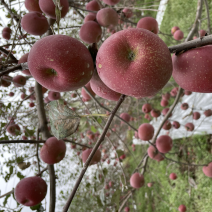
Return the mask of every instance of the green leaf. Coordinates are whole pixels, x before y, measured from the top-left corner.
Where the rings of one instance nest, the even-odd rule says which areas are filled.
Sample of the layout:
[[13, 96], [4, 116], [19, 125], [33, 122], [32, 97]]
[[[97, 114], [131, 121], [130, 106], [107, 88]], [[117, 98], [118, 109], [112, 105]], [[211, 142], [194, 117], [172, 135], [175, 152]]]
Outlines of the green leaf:
[[6, 108], [11, 108], [11, 103], [9, 103]]
[[80, 122], [79, 129], [80, 132], [84, 132], [87, 128], [86, 126], [87, 122], [87, 119], [85, 118], [81, 118]]
[[20, 180], [24, 178], [26, 176], [22, 175], [19, 171], [17, 174], [17, 176]]
[[118, 155], [118, 157], [119, 157], [124, 154], [124, 151], [123, 151], [119, 149], [120, 150], [116, 150], [116, 151]]
[[25, 134], [28, 138], [28, 136], [33, 136], [35, 132], [35, 130], [31, 130], [27, 128], [25, 128]]
[[96, 129], [92, 124], [91, 129], [91, 130], [94, 134], [95, 133], [98, 131]]
[[79, 125], [80, 121], [80, 117], [72, 110], [67, 106], [65, 105], [63, 100], [56, 100], [58, 101], [53, 101], [48, 104], [47, 107], [49, 115], [50, 121], [51, 130], [54, 136], [58, 139], [62, 139], [67, 137], [73, 134], [77, 129]]
[[77, 108], [81, 105], [81, 102], [77, 101], [75, 102], [74, 102], [70, 104], [69, 105], [69, 106]]
[[17, 163], [23, 162], [24, 158], [21, 156], [19, 157], [17, 157], [16, 160]]
[[97, 203], [99, 207], [102, 207], [103, 205], [99, 196], [97, 196], [96, 199], [97, 199]]
[[104, 176], [106, 176], [108, 172], [107, 168], [104, 168], [103, 171]]
[[41, 203], [38, 204], [34, 206], [31, 206], [30, 209], [33, 210], [39, 210], [39, 209], [41, 205]]
[[13, 174], [13, 166], [10, 166], [10, 168], [9, 171], [10, 169], [10, 174]]
[[4, 206], [7, 204], [8, 198], [12, 195], [10, 194], [6, 196], [3, 203]]

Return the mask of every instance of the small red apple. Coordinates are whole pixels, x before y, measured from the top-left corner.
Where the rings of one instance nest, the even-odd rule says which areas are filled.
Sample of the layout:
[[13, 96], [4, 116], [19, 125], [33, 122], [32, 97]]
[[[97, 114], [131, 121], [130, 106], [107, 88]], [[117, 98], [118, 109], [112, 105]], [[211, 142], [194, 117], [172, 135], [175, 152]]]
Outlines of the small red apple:
[[185, 126], [186, 130], [189, 131], [193, 131], [195, 127], [193, 123], [187, 123]]
[[184, 36], [184, 33], [180, 30], [176, 30], [178, 31], [175, 31], [173, 36], [175, 40], [182, 40]]
[[174, 34], [177, 30], [179, 30], [181, 29], [177, 26], [173, 26], [175, 27], [172, 27], [171, 32], [173, 36]]
[[177, 175], [175, 173], [171, 173], [169, 176], [170, 179], [173, 180], [177, 179]]
[[149, 113], [152, 109], [152, 107], [149, 103], [145, 103], [142, 107], [142, 111], [145, 113]]
[[164, 160], [164, 156], [158, 152], [157, 151], [154, 146], [150, 145], [152, 146], [149, 146], [148, 151], [147, 151], [150, 158], [154, 159], [152, 160], [157, 160], [159, 162], [163, 160]]
[[32, 35], [42, 35], [48, 30], [49, 26], [48, 22], [45, 16], [43, 15], [39, 12], [29, 12], [22, 17], [21, 21], [21, 25], [24, 30], [28, 33]]
[[158, 22], [156, 21], [157, 20], [151, 17], [145, 17], [143, 18], [142, 18], [138, 21], [137, 26], [137, 28], [142, 28], [150, 31], [155, 34], [157, 34], [159, 30], [158, 27]]
[[36, 205], [42, 201], [45, 197], [47, 192], [47, 185], [45, 181], [42, 178], [35, 176], [31, 177], [28, 177], [21, 180], [16, 186], [14, 193], [16, 201], [21, 204], [27, 206], [32, 206]]
[[186, 212], [186, 206], [185, 205], [181, 205], [178, 207], [178, 211], [181, 212]]
[[161, 135], [161, 136], [157, 138], [156, 142], [156, 146], [158, 150], [162, 153], [166, 153], [170, 151], [172, 148], [172, 140], [170, 136], [166, 135]]
[[205, 175], [211, 178], [212, 178], [212, 162], [210, 163], [206, 166], [203, 166], [202, 170]]
[[198, 120], [200, 117], [201, 116], [199, 112], [194, 112], [193, 114], [193, 118], [194, 120]]
[[[51, 0], [39, 0], [39, 4], [40, 8], [43, 12], [44, 13], [49, 17], [53, 19], [56, 19], [55, 9], [56, 7], [53, 1]], [[60, 5], [62, 9], [61, 12], [61, 18], [65, 17], [65, 16], [67, 13], [69, 9], [69, 5], [68, 0], [60, 0]]]
[[147, 141], [151, 140], [154, 134], [154, 128], [151, 124], [145, 123], [143, 124], [141, 124], [138, 129], [138, 135], [141, 140]]
[[143, 186], [144, 184], [144, 176], [141, 174], [137, 172], [133, 174], [130, 179], [130, 185], [134, 188], [139, 188]]
[[47, 139], [45, 143], [42, 147], [40, 151], [40, 156], [43, 161], [48, 164], [54, 164], [59, 162], [65, 157], [66, 149], [66, 145], [64, 141], [63, 140], [59, 140], [55, 137], [51, 137]]
[[[101, 157], [101, 153], [99, 149], [98, 149], [94, 155], [89, 165], [93, 165], [98, 163], [99, 161], [100, 163]], [[83, 163], [85, 163], [90, 154], [92, 150], [93, 149], [87, 149], [83, 151], [82, 154], [82, 159]]]

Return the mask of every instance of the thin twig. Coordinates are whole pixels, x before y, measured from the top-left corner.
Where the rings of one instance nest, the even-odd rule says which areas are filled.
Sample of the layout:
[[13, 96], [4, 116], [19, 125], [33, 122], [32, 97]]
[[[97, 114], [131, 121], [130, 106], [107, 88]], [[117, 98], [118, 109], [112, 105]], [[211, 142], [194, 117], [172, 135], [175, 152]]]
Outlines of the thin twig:
[[207, 24], [208, 28], [207, 31], [209, 35], [210, 33], [210, 15], [208, 1], [206, 0], [204, 0], [205, 5], [206, 9], [207, 17]]
[[[38, 153], [39, 149], [39, 144], [40, 143], [36, 144], [36, 155], [38, 166], [38, 172], [40, 172], [40, 161]], [[39, 136], [40, 130], [38, 126], [37, 130], [36, 139], [39, 140]]]
[[2, 198], [13, 193], [14, 191], [14, 189], [0, 196], [0, 198]]
[[[85, 85], [84, 87], [83, 87], [92, 99], [102, 108], [109, 112], [111, 112], [111, 110], [106, 107], [102, 105], [101, 104], [90, 92], [86, 87]], [[135, 131], [139, 131], [137, 129], [123, 119], [121, 117], [116, 114], [115, 115], [116, 117], [129, 126], [129, 127]]]
[[101, 135], [97, 141], [88, 158], [84, 165], [84, 166], [79, 176], [71, 193], [63, 209], [63, 212], [67, 212], [72, 201], [80, 184], [85, 173], [95, 153], [100, 145], [104, 139], [108, 129], [115, 115], [115, 114], [119, 108], [121, 104], [124, 100], [126, 96], [124, 95], [122, 95], [119, 100], [113, 111], [111, 113], [110, 117], [109, 117]]

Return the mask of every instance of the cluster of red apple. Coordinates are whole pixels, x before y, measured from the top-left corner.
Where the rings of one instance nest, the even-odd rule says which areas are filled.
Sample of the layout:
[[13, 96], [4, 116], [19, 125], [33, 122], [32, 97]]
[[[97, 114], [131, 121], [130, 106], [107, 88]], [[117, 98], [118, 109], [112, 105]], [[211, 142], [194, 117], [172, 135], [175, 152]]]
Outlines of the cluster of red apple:
[[[60, 92], [72, 91], [82, 87], [81, 93], [85, 102], [91, 99], [83, 87], [84, 85], [95, 97], [95, 94], [103, 98], [110, 100], [118, 101], [119, 97], [123, 94], [139, 98], [152, 96], [162, 89], [172, 75], [177, 83], [188, 92], [190, 91], [199, 92], [212, 92], [211, 81], [212, 80], [211, 71], [212, 62], [209, 58], [212, 52], [211, 46], [206, 46], [190, 50], [183, 54], [175, 55], [171, 58], [169, 50], [164, 42], [156, 35], [158, 32], [158, 25], [156, 20], [150, 17], [142, 18], [137, 24], [137, 28], [132, 28], [116, 32], [115, 27], [121, 18], [115, 10], [111, 8], [105, 8], [101, 9], [97, 1], [93, 0], [87, 4], [86, 9], [93, 11], [98, 11], [97, 14], [91, 13], [87, 15], [80, 30], [80, 38], [87, 43], [95, 43], [100, 40], [102, 31], [101, 27], [108, 27], [113, 33], [101, 46], [97, 54], [96, 61], [97, 72], [94, 68], [94, 62], [88, 50], [82, 43], [75, 39], [65, 35], [54, 35], [42, 38], [34, 44], [29, 53], [22, 56], [18, 63], [28, 62], [29, 69], [22, 72], [27, 75], [32, 75], [43, 87], [49, 89], [48, 97], [44, 100], [47, 102], [54, 100], [60, 99]], [[23, 29], [30, 34], [35, 35], [42, 35], [48, 30], [49, 26], [46, 17], [41, 13], [43, 12], [49, 17], [55, 19], [55, 6], [52, 0], [40, 0], [39, 4], [33, 1], [25, 0], [25, 6], [30, 12], [23, 16], [21, 23]], [[47, 187], [46, 183], [39, 177], [29, 177], [20, 181], [15, 190], [15, 195], [18, 202], [24, 205], [31, 206], [41, 202], [46, 195]], [[64, 142], [53, 137], [47, 140], [41, 149], [40, 154], [41, 159], [48, 164], [52, 164], [57, 163], [64, 158], [66, 150], [66, 146]], [[170, 136], [163, 135], [157, 138], [155, 146], [151, 145], [148, 149], [148, 154], [150, 158], [159, 161], [164, 160], [164, 154], [168, 152], [172, 149], [172, 140]], [[138, 136], [141, 140], [148, 141], [152, 139], [154, 134], [154, 127], [150, 124], [146, 123], [141, 125], [138, 130]], [[130, 181], [131, 186], [135, 188], [141, 188], [144, 184], [144, 176], [137, 172], [131, 176]], [[146, 118], [150, 119], [149, 112], [154, 117], [159, 117], [161, 112], [152, 108], [150, 104], [146, 103], [142, 108]], [[26, 78], [20, 75], [11, 79], [16, 87], [24, 86], [26, 83]], [[10, 134], [15, 135], [16, 131], [20, 131], [20, 127], [11, 120], [10, 125], [6, 128]], [[181, 40], [183, 37], [183, 32], [177, 27], [173, 27], [171, 31], [176, 40]], [[68, 11], [68, 0], [61, 0], [60, 3], [62, 7], [61, 17], [64, 17]], [[90, 164], [91, 165], [98, 163], [101, 159], [101, 151], [97, 150]], [[212, 177], [212, 162], [207, 166], [203, 167], [203, 171], [205, 175]], [[90, 154], [93, 149], [87, 149], [82, 152], [82, 161], [85, 163]], [[167, 107], [170, 94], [164, 94], [160, 106]], [[4, 76], [1, 80], [2, 86], [10, 86], [10, 76]], [[10, 28], [4, 28], [2, 35], [5, 39], [10, 39], [11, 32]], [[125, 18], [129, 18], [133, 15], [131, 9], [125, 8], [122, 12]], [[123, 113], [119, 116], [127, 122], [130, 122], [130, 117], [127, 113]], [[193, 131], [195, 126], [191, 123], [186, 123], [187, 130]], [[112, 6], [119, 1], [103, 0], [107, 4]], [[170, 129], [171, 125], [168, 121], [162, 127], [167, 130]], [[195, 120], [200, 119], [200, 114], [196, 112], [192, 114]], [[185, 111], [188, 107], [188, 103], [183, 103], [181, 108]], [[187, 210], [185, 206], [181, 205], [178, 210], [182, 212]], [[171, 92], [171, 96], [176, 96], [177, 88], [174, 88]], [[172, 122], [175, 129], [180, 127], [179, 122]], [[176, 174], [171, 173], [169, 178], [173, 180], [177, 178]], [[170, 109], [165, 107], [161, 114], [165, 115]], [[22, 192], [25, 187], [30, 187], [24, 195]], [[25, 99], [25, 93], [22, 93], [21, 98]], [[30, 107], [34, 107], [34, 103], [30, 102]], [[121, 155], [120, 159], [124, 159], [126, 155]], [[36, 100], [33, 94], [30, 98]], [[15, 95], [11, 91], [10, 96]], [[130, 210], [125, 208], [125, 212]], [[211, 110], [207, 113], [211, 114]]]

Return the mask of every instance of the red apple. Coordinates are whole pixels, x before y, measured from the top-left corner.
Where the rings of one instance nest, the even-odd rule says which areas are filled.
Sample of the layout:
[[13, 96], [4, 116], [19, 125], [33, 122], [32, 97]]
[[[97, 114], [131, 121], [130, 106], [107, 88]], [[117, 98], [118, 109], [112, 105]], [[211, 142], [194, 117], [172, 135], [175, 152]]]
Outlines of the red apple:
[[172, 140], [170, 136], [166, 135], [162, 135], [158, 137], [156, 141], [156, 146], [158, 150], [162, 153], [166, 153], [169, 152], [172, 148]]
[[13, 82], [16, 88], [17, 87], [21, 87], [25, 85], [26, 83], [26, 78], [25, 77], [21, 75], [18, 75], [13, 78]]
[[148, 183], [147, 185], [148, 187], [152, 187], [153, 185], [153, 183]]
[[205, 109], [204, 114], [207, 118], [208, 117], [212, 115], [212, 110], [210, 109], [206, 110]]
[[152, 109], [150, 113], [152, 117], [155, 117], [156, 118], [160, 116], [161, 114], [160, 110]]
[[139, 188], [143, 186], [144, 184], [144, 176], [141, 174], [137, 172], [133, 174], [132, 175], [130, 179], [130, 185], [134, 188]]
[[40, 150], [40, 156], [43, 161], [48, 164], [54, 164], [59, 162], [65, 157], [66, 149], [66, 145], [64, 141], [63, 140], [59, 140], [55, 137], [51, 137], [47, 139], [45, 143]]
[[172, 126], [170, 122], [167, 120], [164, 124], [162, 128], [165, 130], [170, 130]]
[[87, 2], [86, 9], [87, 10], [96, 11], [100, 10], [100, 6], [98, 2], [95, 0], [90, 1], [88, 4]]
[[94, 69], [94, 73], [90, 81], [90, 85], [94, 93], [103, 98], [109, 100], [118, 101], [121, 95], [121, 94], [118, 93], [114, 91], [109, 88], [104, 84], [95, 70]]
[[212, 71], [211, 73], [212, 62], [209, 55], [212, 54], [212, 45], [208, 45], [206, 46], [200, 47], [187, 51], [184, 53], [177, 56], [173, 55], [172, 59], [173, 63], [173, 77], [177, 83], [179, 85], [184, 89], [195, 92], [207, 93], [211, 93], [212, 91], [212, 86], [211, 82], [212, 78]]
[[30, 102], [29, 105], [29, 107], [34, 107], [36, 105], [32, 102]]
[[24, 30], [28, 33], [32, 35], [42, 35], [48, 30], [49, 26], [48, 22], [45, 16], [44, 16], [39, 12], [29, 12], [22, 17], [21, 21], [21, 25]]
[[194, 112], [193, 114], [193, 118], [194, 120], [198, 120], [200, 117], [201, 116], [199, 112]]
[[9, 94], [10, 97], [13, 97], [14, 95], [13, 91], [12, 93], [11, 91]]
[[167, 100], [166, 99], [162, 99], [160, 103], [161, 106], [164, 107], [165, 107], [169, 104]]
[[149, 114], [145, 114], [144, 118], [150, 121], [151, 121], [151, 118]]
[[132, 10], [128, 8], [124, 8], [122, 11], [124, 14], [126, 18], [130, 18], [134, 15], [133, 14]]
[[206, 166], [203, 166], [202, 170], [205, 175], [211, 178], [212, 178], [212, 162], [210, 163]]
[[185, 205], [181, 205], [178, 207], [178, 211], [181, 212], [186, 212], [186, 206]]
[[[162, 111], [162, 113], [164, 116], [168, 113], [169, 109], [170, 108], [164, 108]], [[169, 116], [170, 118], [172, 116], [172, 112]]]
[[[39, 0], [39, 4], [40, 8], [43, 12], [44, 13], [49, 17], [53, 19], [56, 19], [55, 10], [55, 5], [53, 1], [51, 0]], [[67, 14], [69, 7], [69, 5], [68, 0], [60, 0], [60, 4], [62, 8], [61, 14], [61, 18], [65, 17], [66, 13]]]
[[126, 113], [122, 113], [121, 115], [120, 113], [120, 117], [127, 122], [131, 121], [130, 120], [130, 115]]
[[171, 173], [169, 176], [170, 179], [173, 180], [177, 179], [177, 175], [175, 173]]
[[82, 43], [75, 39], [65, 35], [52, 35], [43, 38], [36, 42], [31, 49], [29, 54], [28, 61], [28, 65], [30, 72], [35, 79], [39, 83], [49, 90], [60, 92], [75, 90], [81, 87], [87, 83], [91, 79], [93, 72], [93, 61], [89, 51]]
[[200, 30], [199, 33], [200, 38], [201, 37], [205, 36], [206, 33], [208, 33], [204, 30]]
[[169, 92], [166, 93], [162, 95], [162, 99], [164, 99], [168, 101], [169, 100], [171, 96]]
[[30, 12], [35, 11], [42, 13], [42, 12], [39, 5], [39, 0], [25, 0], [25, 5], [26, 9]]
[[189, 131], [193, 131], [195, 127], [193, 123], [187, 123], [185, 126], [186, 130]]
[[151, 124], [145, 123], [143, 124], [141, 124], [138, 129], [138, 135], [141, 140], [148, 141], [152, 139], [154, 134], [154, 128]]
[[11, 84], [12, 78], [8, 76], [3, 76], [0, 80], [1, 86], [5, 87], [9, 87]]
[[138, 21], [137, 26], [137, 28], [142, 28], [150, 31], [155, 34], [157, 34], [159, 30], [158, 27], [158, 22], [156, 21], [157, 20], [151, 17], [145, 17], [143, 18], [142, 18]]
[[175, 97], [177, 94], [179, 89], [180, 88], [176, 87], [172, 89], [170, 93], [171, 96]]
[[181, 29], [177, 26], [173, 26], [175, 27], [172, 27], [171, 32], [173, 36], [174, 34], [177, 30], [179, 30]]
[[182, 40], [184, 36], [184, 34], [181, 30], [177, 30], [177, 32], [176, 30], [173, 36], [175, 40]]
[[48, 94], [48, 99], [51, 101], [57, 100], [61, 98], [61, 96], [59, 92], [49, 91]]
[[130, 212], [130, 208], [129, 207], [125, 207], [124, 210], [124, 212]]
[[28, 138], [27, 137], [23, 135], [22, 138], [22, 140], [28, 140]]
[[89, 14], [85, 16], [84, 20], [84, 24], [85, 23], [89, 21], [95, 21], [96, 17], [96, 14], [94, 13], [89, 13]]
[[100, 25], [94, 21], [88, 21], [82, 25], [79, 32], [79, 37], [80, 35], [81, 40], [89, 44], [96, 43], [100, 40], [102, 32]]
[[174, 122], [172, 124], [175, 129], [178, 129], [180, 127], [180, 123], [176, 121], [172, 121]]
[[[94, 155], [89, 165], [93, 165], [98, 163], [99, 161], [100, 163], [101, 157], [101, 153], [99, 149], [98, 148]], [[90, 154], [92, 150], [93, 149], [87, 149], [83, 151], [82, 154], [82, 159], [83, 163], [85, 163]]]
[[183, 103], [181, 106], [182, 111], [183, 110], [187, 110], [189, 106], [187, 103]]
[[10, 33], [6, 32], [2, 32], [2, 37], [7, 40], [9, 40], [11, 37]]
[[[142, 97], [155, 95], [168, 81], [172, 73], [172, 63], [169, 50], [164, 42], [156, 35], [144, 29], [140, 29], [128, 29], [120, 31], [110, 36], [101, 46], [97, 54], [96, 64], [98, 73], [102, 81], [111, 89], [119, 93], [136, 97]], [[154, 64], [151, 62], [154, 61]]]
[[164, 156], [158, 152], [157, 151], [154, 146], [150, 145], [152, 146], [149, 146], [148, 150], [147, 150], [149, 157], [153, 159], [153, 160], [157, 160], [159, 162], [163, 160], [164, 160]]
[[145, 113], [149, 113], [152, 109], [152, 107], [149, 103], [145, 103], [142, 107], [142, 111]]
[[26, 96], [26, 94], [24, 93], [21, 94], [21, 99], [24, 99]]
[[[90, 101], [91, 99], [91, 97], [90, 96], [84, 88], [82, 88], [81, 93], [83, 97], [84, 101]], [[92, 95], [93, 96], [95, 96], [95, 94], [92, 89], [89, 81], [85, 86], [89, 91]]]
[[16, 201], [21, 204], [27, 206], [32, 206], [36, 205], [42, 201], [45, 197], [47, 192], [47, 185], [45, 181], [42, 178], [35, 176], [31, 177], [28, 177], [21, 180], [16, 186], [14, 193]]
[[118, 23], [118, 16], [117, 12], [114, 9], [110, 8], [104, 8], [100, 10], [97, 13], [96, 18], [98, 22], [101, 26], [107, 27], [111, 25], [116, 26]]
[[4, 27], [2, 31], [2, 32], [6, 32], [10, 34], [12, 33], [12, 30], [8, 27]]
[[[29, 53], [24, 54], [20, 59], [19, 58], [18, 64], [27, 62]], [[29, 70], [27, 69], [25, 70], [24, 70], [21, 72], [27, 75], [31, 76], [31, 74]]]

